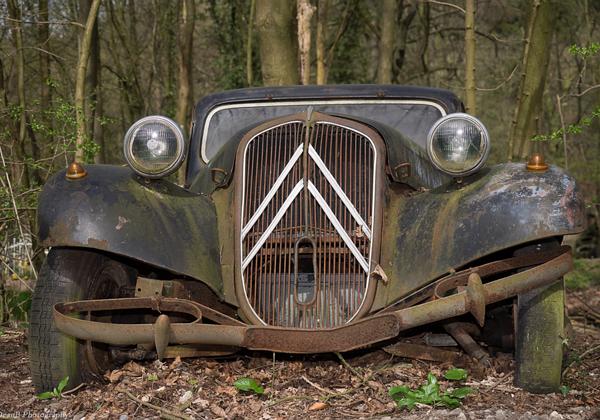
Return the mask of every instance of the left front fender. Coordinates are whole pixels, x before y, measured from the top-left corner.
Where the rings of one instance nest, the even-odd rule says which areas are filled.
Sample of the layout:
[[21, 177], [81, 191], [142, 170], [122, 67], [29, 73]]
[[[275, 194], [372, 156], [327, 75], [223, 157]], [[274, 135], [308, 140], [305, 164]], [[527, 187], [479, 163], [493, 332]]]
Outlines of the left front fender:
[[222, 296], [222, 284], [220, 266], [219, 238], [216, 227], [217, 218], [213, 202], [205, 196], [187, 191], [165, 180], [146, 180], [134, 174], [129, 168], [109, 165], [86, 165], [88, 176], [77, 180], [66, 180], [64, 171], [57, 174], [46, 183], [40, 196], [38, 208], [39, 238], [43, 246], [81, 247], [95, 249], [123, 256], [200, 280], [212, 288], [218, 295]]

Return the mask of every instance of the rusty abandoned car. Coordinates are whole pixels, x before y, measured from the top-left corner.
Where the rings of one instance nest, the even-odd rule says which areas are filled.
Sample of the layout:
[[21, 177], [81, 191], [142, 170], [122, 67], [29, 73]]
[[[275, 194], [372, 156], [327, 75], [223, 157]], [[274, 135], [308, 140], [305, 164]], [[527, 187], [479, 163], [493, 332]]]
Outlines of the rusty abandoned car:
[[[180, 127], [168, 118], [151, 115], [132, 124], [124, 139], [125, 166], [73, 164], [46, 183], [39, 201], [39, 239], [49, 251], [34, 294], [30, 323], [30, 347], [33, 382], [38, 389], [49, 389], [69, 374], [72, 386], [123, 361], [232, 354], [242, 349], [301, 354], [340, 352], [391, 344], [423, 327], [444, 329], [470, 354], [477, 355], [485, 346], [514, 347], [517, 385], [535, 392], [549, 392], [559, 388], [565, 324], [563, 275], [573, 267], [569, 248], [561, 245], [562, 237], [583, 230], [583, 203], [575, 181], [559, 168], [536, 161], [485, 166], [491, 145], [487, 130], [479, 120], [465, 113], [461, 101], [449, 91], [428, 88], [369, 85], [241, 89], [207, 96], [196, 105], [188, 143]], [[172, 180], [182, 163], [186, 165], [183, 188]]]

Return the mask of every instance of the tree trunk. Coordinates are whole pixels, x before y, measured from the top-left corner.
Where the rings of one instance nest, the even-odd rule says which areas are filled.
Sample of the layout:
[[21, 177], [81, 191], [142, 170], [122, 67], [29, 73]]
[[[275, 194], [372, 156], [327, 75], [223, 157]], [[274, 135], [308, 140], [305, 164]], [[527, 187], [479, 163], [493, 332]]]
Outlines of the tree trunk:
[[[398, 12], [399, 32], [396, 58], [394, 67], [393, 68], [393, 78], [397, 83], [401, 83], [400, 77], [400, 73], [405, 61], [405, 57], [408, 35], [411, 24], [417, 12], [417, 5], [415, 2], [411, 2], [411, 4], [404, 7], [404, 2], [401, 2]], [[406, 15], [404, 14], [404, 10], [406, 10]]]
[[328, 0], [319, 0], [317, 8], [317, 17], [316, 40], [316, 85], [322, 85], [327, 83], [327, 70], [326, 53], [327, 31]]
[[466, 111], [472, 115], [476, 115], [476, 88], [475, 77], [476, 65], [475, 56], [476, 52], [475, 27], [475, 0], [466, 0], [465, 17], [465, 103]]
[[[39, 0], [38, 7], [38, 19], [41, 23], [38, 23], [38, 43], [40, 48], [47, 51], [39, 51], [39, 58], [40, 96], [40, 104], [43, 116], [50, 109], [51, 99], [51, 92], [49, 84], [51, 75], [50, 64], [50, 27], [48, 21], [49, 17], [48, 10], [48, 0]], [[46, 136], [48, 143], [53, 144], [52, 131], [53, 122], [51, 118], [44, 118], [44, 122], [48, 128], [48, 133]]]
[[392, 66], [395, 53], [396, 29], [396, 21], [398, 5], [396, 0], [383, 0], [381, 4], [381, 34], [379, 44], [379, 56], [377, 72], [377, 81], [381, 84], [389, 84], [392, 80]]
[[[96, 19], [92, 32], [92, 38], [90, 46], [90, 56], [88, 64], [89, 68], [86, 75], [85, 90], [89, 96], [89, 101], [84, 99], [84, 110], [86, 122], [86, 137], [95, 142], [99, 148], [99, 152], [94, 155], [94, 163], [105, 163], [105, 154], [103, 140], [103, 130], [101, 125], [97, 123], [97, 117], [101, 115], [102, 111], [101, 95], [99, 90], [100, 80], [100, 50], [98, 20]], [[92, 4], [92, 0], [80, 0], [79, 21], [85, 26]]]
[[310, 84], [310, 69], [311, 71], [310, 60], [311, 34], [311, 21], [314, 9], [309, 0], [297, 0], [298, 39], [300, 62], [300, 79], [302, 84], [306, 85]]
[[[16, 52], [17, 90], [20, 112], [18, 135], [18, 143], [15, 148], [15, 154], [18, 162], [24, 162], [25, 158], [26, 117], [26, 109], [24, 63], [23, 42], [22, 33], [21, 14], [19, 4], [14, 0], [8, 0], [8, 10], [10, 19], [10, 25]], [[25, 190], [29, 189], [30, 183], [27, 165], [23, 165], [23, 174], [14, 180], [16, 185], [21, 185]]]
[[255, 10], [255, 4], [256, 0], [251, 0], [247, 34], [246, 55], [246, 71], [247, 85], [250, 87], [253, 83], [253, 55], [252, 51], [253, 45], [252, 41], [253, 39], [253, 30]]
[[191, 111], [192, 89], [192, 61], [193, 39], [195, 20], [195, 13], [194, 0], [184, 0], [182, 3], [181, 20], [179, 34], [179, 47], [178, 51], [179, 73], [178, 94], [177, 103], [176, 120], [187, 133]]
[[276, 1], [264, 0], [256, 0], [256, 27], [258, 35], [263, 83], [267, 85], [292, 85], [299, 83], [297, 52], [295, 40], [294, 19], [295, 2], [287, 0]]
[[85, 90], [87, 69], [90, 53], [94, 27], [100, 3], [100, 0], [93, 0], [90, 9], [85, 26], [84, 33], [82, 38], [78, 61], [76, 77], [75, 102], [75, 107], [77, 130], [75, 160], [82, 162], [84, 158], [84, 150], [86, 139], [85, 102]]
[[427, 62], [427, 52], [429, 44], [430, 20], [430, 4], [425, 2], [418, 2], [417, 8], [420, 21], [421, 21], [421, 31], [420, 38], [418, 42], [418, 47], [422, 72], [426, 79], [427, 86], [430, 84], [430, 79], [429, 70]]
[[508, 144], [508, 160], [526, 158], [530, 150], [530, 139], [536, 131], [537, 122], [542, 109], [542, 97], [544, 89], [550, 53], [550, 46], [556, 14], [556, 8], [550, 0], [531, 0], [529, 17], [523, 54], [519, 95], [514, 118], [512, 122]]

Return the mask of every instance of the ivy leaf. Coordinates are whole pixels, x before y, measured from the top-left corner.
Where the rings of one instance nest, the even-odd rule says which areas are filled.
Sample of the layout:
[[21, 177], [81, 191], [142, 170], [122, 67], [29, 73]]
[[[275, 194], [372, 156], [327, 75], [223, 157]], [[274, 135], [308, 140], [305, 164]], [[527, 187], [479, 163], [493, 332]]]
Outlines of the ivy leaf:
[[406, 386], [395, 386], [391, 388], [390, 388], [388, 392], [389, 395], [393, 398], [399, 394], [406, 395], [407, 395], [412, 391]]
[[57, 387], [57, 394], [59, 394], [60, 395], [68, 383], [69, 381], [69, 376], [66, 376], [60, 381]]
[[461, 405], [459, 399], [452, 397], [448, 395], [442, 395], [441, 400], [442, 404], [450, 408], [455, 408]]
[[414, 409], [416, 402], [414, 399], [410, 398], [403, 398], [396, 400], [396, 403], [399, 408], [406, 408], [410, 410]]
[[42, 400], [44, 400], [51, 399], [55, 397], [55, 395], [53, 392], [49, 391], [47, 392], [43, 392], [35, 396], [39, 399]]
[[445, 378], [449, 380], [463, 380], [467, 378], [468, 374], [468, 372], [464, 369], [457, 368], [453, 368], [453, 369], [448, 370], [444, 375]]
[[473, 392], [472, 388], [466, 387], [461, 387], [452, 391], [451, 396], [457, 398], [461, 399], [464, 398], [469, 395]]
[[240, 391], [249, 392], [253, 392], [260, 395], [264, 394], [264, 389], [255, 379], [243, 377], [239, 379], [234, 382], [234, 386]]

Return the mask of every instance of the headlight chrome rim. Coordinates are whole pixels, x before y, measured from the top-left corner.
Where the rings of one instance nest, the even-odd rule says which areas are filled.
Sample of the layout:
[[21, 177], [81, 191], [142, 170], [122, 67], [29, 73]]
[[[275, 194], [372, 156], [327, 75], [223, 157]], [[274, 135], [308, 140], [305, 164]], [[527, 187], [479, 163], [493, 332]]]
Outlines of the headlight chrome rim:
[[[124, 138], [124, 155], [127, 162], [131, 169], [138, 174], [146, 178], [156, 179], [165, 177], [173, 173], [179, 169], [185, 158], [186, 154], [186, 144], [184, 135], [180, 126], [173, 120], [167, 117], [158, 115], [153, 115], [144, 117], [135, 122], [128, 130]], [[152, 172], [145, 170], [143, 166], [138, 163], [133, 153], [133, 140], [138, 130], [147, 123], [156, 123], [165, 125], [174, 133], [177, 143], [177, 154], [173, 162], [163, 169], [158, 172]]]
[[[490, 152], [490, 139], [489, 134], [484, 124], [477, 118], [465, 113], [453, 113], [445, 116], [436, 121], [429, 131], [427, 138], [427, 152], [430, 160], [435, 167], [446, 174], [457, 178], [470, 175], [478, 171], [483, 167], [487, 160]], [[462, 171], [453, 171], [444, 166], [444, 164], [439, 161], [433, 149], [433, 143], [434, 137], [438, 129], [442, 124], [452, 120], [465, 120], [475, 125], [481, 133], [482, 138], [483, 150], [478, 162], [472, 168]]]

